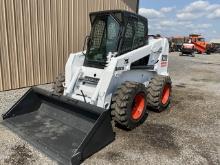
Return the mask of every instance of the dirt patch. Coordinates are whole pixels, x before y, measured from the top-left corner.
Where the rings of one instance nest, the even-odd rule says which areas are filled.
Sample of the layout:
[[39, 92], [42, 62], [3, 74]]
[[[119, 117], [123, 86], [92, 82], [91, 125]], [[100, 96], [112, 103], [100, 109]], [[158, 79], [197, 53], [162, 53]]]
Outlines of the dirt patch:
[[189, 94], [185, 96], [191, 101], [204, 101], [205, 100], [203, 95], [201, 95]]
[[105, 161], [106, 160], [110, 162], [116, 162], [120, 160], [123, 160], [125, 157], [123, 153], [121, 152], [113, 151], [109, 151], [107, 152], [103, 155], [102, 156], [100, 155], [102, 158], [103, 160], [103, 157]]
[[195, 78], [193, 78], [190, 80], [197, 82], [202, 82], [200, 81], [207, 82], [215, 82], [215, 80], [203, 78], [199, 79]]
[[220, 77], [219, 76], [213, 77], [213, 75], [211, 76], [207, 76], [207, 78], [202, 78], [198, 79], [192, 78], [191, 80], [196, 82], [200, 82], [209, 83], [207, 82], [215, 83], [219, 84], [220, 80]]
[[182, 83], [175, 85], [176, 87], [181, 88], [186, 88], [186, 84]]
[[177, 121], [180, 122], [184, 123], [184, 127], [193, 127], [197, 129], [201, 129], [201, 127], [207, 127], [214, 124], [218, 122], [218, 118], [219, 114], [220, 113], [215, 110], [218, 110], [220, 105], [218, 101], [212, 101], [217, 98], [213, 96], [208, 92], [204, 93], [200, 90], [195, 88], [178, 88], [174, 87], [173, 92], [171, 106], [170, 110], [172, 115], [175, 115], [175, 118], [179, 120]]
[[[214, 144], [211, 142], [209, 142], [204, 139], [200, 137], [191, 136], [189, 139], [184, 141], [185, 144], [190, 144], [190, 147], [196, 155], [199, 155], [205, 159], [209, 165], [219, 165], [220, 163], [220, 162], [217, 155], [218, 155], [215, 144]], [[185, 134], [189, 134], [185, 132], [186, 133], [182, 132]]]
[[159, 150], [163, 150], [174, 151], [174, 153], [179, 153], [179, 147], [175, 142], [173, 135], [175, 131], [176, 130], [172, 127], [167, 125], [155, 124], [148, 124], [143, 130], [144, 135], [146, 138], [147, 143], [153, 147], [159, 149]]
[[185, 106], [184, 104], [185, 102], [198, 101], [203, 101], [205, 100], [204, 96], [205, 95], [197, 90], [198, 91], [194, 90], [196, 89], [186, 88], [186, 86], [180, 86], [180, 87], [176, 85], [177, 87], [178, 88], [173, 88], [172, 95], [172, 107], [174, 106], [180, 108], [178, 109], [183, 108], [181, 104], [183, 104], [183, 106]]
[[211, 62], [202, 62], [198, 61], [194, 61], [192, 62], [201, 64], [210, 65], [215, 65], [219, 66], [220, 64]]
[[194, 69], [192, 71], [194, 72], [203, 74], [206, 73], [211, 74], [209, 73], [213, 74], [216, 73], [214, 71], [205, 69], [203, 68], [204, 69], [198, 68], [193, 68], [195, 67], [191, 68]]
[[197, 153], [201, 156], [206, 159], [209, 165], [219, 165], [220, 163], [220, 161], [213, 155], [217, 155], [217, 151], [216, 153], [210, 153], [210, 150], [213, 150], [213, 148], [207, 148], [209, 149], [202, 147], [201, 148], [197, 150]]
[[[164, 154], [170, 157], [177, 156], [180, 152], [180, 148], [176, 143], [174, 138], [173, 135], [176, 131], [174, 128], [167, 125], [148, 123], [148, 124], [141, 126], [138, 130], [127, 133], [123, 133], [123, 135], [121, 135], [123, 139], [126, 139], [123, 146], [123, 149], [130, 150], [132, 149], [134, 153], [134, 151], [140, 153], [145, 153], [147, 147], [149, 151], [150, 150], [155, 150], [159, 153]], [[135, 145], [132, 144], [136, 143], [135, 144]]]
[[24, 145], [17, 145], [11, 148], [11, 155], [3, 161], [7, 164], [16, 165], [26, 165], [33, 164], [34, 161], [33, 156], [31, 150], [30, 150]]

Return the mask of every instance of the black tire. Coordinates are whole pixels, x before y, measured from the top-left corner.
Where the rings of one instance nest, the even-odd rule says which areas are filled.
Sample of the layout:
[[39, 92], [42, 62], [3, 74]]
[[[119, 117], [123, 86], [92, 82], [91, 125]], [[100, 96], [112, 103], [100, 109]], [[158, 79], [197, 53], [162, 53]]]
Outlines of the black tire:
[[65, 78], [64, 74], [59, 74], [56, 78], [55, 82], [54, 82], [53, 86], [54, 92], [53, 90], [54, 94], [59, 95], [63, 95], [64, 89], [63, 83], [65, 82]]
[[[142, 84], [134, 82], [125, 82], [119, 86], [112, 98], [111, 111], [112, 118], [117, 126], [120, 128], [127, 130], [131, 130], [143, 123], [146, 119], [148, 114], [146, 112], [146, 108], [147, 102], [146, 98], [147, 94], [145, 86]], [[139, 113], [140, 117], [134, 119], [133, 114], [134, 111], [137, 103], [135, 103], [136, 98], [140, 96], [144, 100], [142, 105], [143, 109], [141, 109], [141, 113]], [[140, 105], [139, 103], [138, 106]]]
[[[150, 108], [156, 111], [160, 112], [166, 109], [169, 105], [171, 100], [172, 84], [171, 80], [169, 76], [164, 76], [158, 75], [154, 77], [153, 77], [149, 83], [148, 87], [147, 88], [147, 104]], [[166, 96], [169, 96], [165, 98], [168, 98], [163, 100], [163, 99], [165, 95], [164, 94], [165, 90], [168, 90], [169, 87], [169, 95]], [[165, 101], [167, 102], [164, 102]]]

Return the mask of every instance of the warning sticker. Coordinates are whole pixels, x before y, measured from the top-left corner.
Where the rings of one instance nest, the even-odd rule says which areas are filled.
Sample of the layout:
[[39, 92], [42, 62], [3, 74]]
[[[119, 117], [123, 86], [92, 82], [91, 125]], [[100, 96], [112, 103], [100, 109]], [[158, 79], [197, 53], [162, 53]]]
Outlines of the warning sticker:
[[168, 63], [167, 61], [162, 61], [161, 63], [161, 67], [167, 67]]

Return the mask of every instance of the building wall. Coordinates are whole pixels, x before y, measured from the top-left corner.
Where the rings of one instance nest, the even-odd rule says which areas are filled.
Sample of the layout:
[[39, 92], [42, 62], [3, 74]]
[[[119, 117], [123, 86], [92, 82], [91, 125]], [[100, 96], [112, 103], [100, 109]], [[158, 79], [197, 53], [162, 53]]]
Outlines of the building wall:
[[0, 91], [47, 83], [52, 82], [58, 74], [64, 71], [64, 67], [68, 57], [71, 52], [76, 52], [82, 50], [82, 46], [84, 41], [84, 37], [89, 34], [90, 25], [88, 16], [89, 12], [94, 11], [114, 9], [121, 9], [135, 12], [136, 10], [137, 0], [0, 0]]

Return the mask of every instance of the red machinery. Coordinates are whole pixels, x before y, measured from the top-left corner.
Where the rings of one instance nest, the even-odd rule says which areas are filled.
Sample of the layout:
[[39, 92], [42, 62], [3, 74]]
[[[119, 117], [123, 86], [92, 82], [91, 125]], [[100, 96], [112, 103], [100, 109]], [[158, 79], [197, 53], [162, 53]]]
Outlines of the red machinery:
[[201, 36], [202, 35], [196, 34], [190, 34], [189, 36], [189, 40], [190, 39], [192, 44], [194, 44], [195, 48], [198, 53], [205, 53], [209, 54], [209, 46], [210, 44], [204, 40], [206, 39]]

